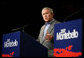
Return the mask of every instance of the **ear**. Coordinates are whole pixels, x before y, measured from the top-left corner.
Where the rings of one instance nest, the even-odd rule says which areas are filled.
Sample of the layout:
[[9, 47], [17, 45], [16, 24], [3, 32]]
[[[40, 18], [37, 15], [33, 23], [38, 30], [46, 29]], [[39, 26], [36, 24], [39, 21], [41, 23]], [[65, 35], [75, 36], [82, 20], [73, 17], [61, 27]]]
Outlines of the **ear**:
[[52, 17], [54, 17], [54, 13], [52, 13]]

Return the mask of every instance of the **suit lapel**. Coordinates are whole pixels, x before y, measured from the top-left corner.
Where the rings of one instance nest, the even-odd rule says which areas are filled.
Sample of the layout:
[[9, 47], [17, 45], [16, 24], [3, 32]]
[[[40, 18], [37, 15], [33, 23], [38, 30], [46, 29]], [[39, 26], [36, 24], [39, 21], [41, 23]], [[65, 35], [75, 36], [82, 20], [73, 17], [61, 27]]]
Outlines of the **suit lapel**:
[[44, 25], [41, 30], [41, 34], [39, 34], [43, 37], [40, 39], [40, 43], [42, 43], [44, 39], [43, 38], [44, 33], [45, 25]]
[[54, 27], [53, 24], [51, 24], [48, 30], [49, 33], [51, 33], [51, 31], [53, 28]]
[[52, 30], [53, 30], [55, 22], [55, 19], [52, 23], [51, 21], [50, 28], [49, 26], [48, 31], [50, 34]]

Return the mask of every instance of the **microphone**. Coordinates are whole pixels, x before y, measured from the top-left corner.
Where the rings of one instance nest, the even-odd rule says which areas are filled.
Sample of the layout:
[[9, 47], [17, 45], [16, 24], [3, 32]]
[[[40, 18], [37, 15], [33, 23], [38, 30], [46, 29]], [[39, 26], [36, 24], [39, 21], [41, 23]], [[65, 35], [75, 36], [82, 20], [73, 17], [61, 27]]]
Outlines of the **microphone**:
[[22, 30], [22, 32], [24, 32], [24, 28], [28, 27], [28, 25], [24, 25], [24, 26], [17, 28], [11, 30], [11, 31], [15, 31], [23, 29]]

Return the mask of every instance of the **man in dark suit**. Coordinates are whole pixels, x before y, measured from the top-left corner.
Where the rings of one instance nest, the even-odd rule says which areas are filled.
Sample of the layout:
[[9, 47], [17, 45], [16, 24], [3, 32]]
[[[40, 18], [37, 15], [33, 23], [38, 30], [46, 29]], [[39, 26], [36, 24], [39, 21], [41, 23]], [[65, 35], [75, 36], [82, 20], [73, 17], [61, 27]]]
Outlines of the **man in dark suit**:
[[45, 22], [45, 23], [41, 28], [40, 33], [37, 40], [38, 41], [43, 45], [48, 48], [48, 57], [52, 57], [53, 56], [54, 42], [54, 24], [60, 23], [54, 19], [53, 16], [54, 16], [53, 9], [49, 8], [50, 7], [46, 7], [42, 9], [42, 16]]

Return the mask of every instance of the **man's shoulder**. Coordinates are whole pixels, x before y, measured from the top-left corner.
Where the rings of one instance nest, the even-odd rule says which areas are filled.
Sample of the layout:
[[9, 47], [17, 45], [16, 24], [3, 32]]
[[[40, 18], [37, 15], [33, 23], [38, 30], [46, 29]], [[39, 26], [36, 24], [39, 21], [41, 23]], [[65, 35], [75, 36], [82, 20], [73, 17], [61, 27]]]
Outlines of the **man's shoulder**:
[[54, 19], [53, 23], [56, 24], [60, 23], [60, 21], [59, 21], [55, 19]]
[[42, 29], [46, 26], [44, 25], [42, 25], [41, 28]]
[[56, 20], [56, 23], [61, 23], [61, 22]]

